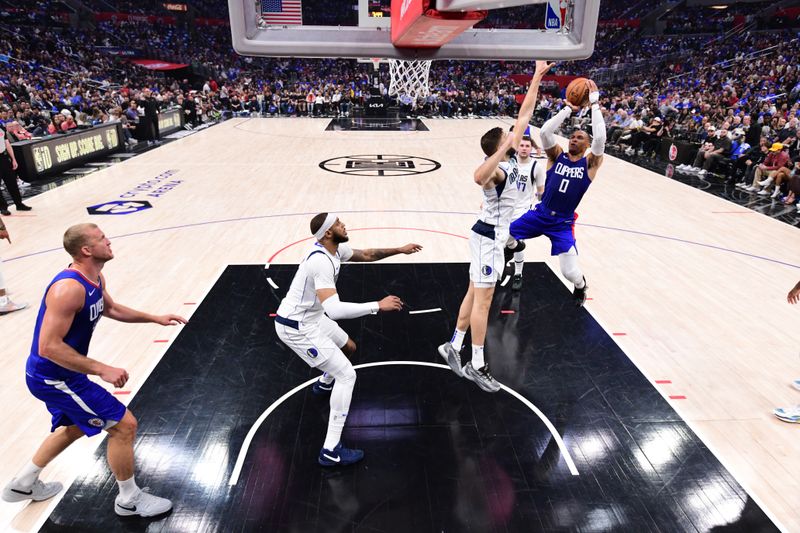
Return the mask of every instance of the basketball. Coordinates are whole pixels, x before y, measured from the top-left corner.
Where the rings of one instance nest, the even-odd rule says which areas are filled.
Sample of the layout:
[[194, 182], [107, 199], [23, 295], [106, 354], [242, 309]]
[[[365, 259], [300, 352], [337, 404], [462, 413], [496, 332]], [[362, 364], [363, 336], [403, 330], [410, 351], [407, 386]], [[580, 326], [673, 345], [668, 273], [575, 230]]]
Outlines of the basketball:
[[567, 101], [576, 106], [583, 107], [589, 104], [589, 93], [597, 90], [597, 86], [591, 79], [580, 77], [570, 82], [566, 89], [566, 97]]

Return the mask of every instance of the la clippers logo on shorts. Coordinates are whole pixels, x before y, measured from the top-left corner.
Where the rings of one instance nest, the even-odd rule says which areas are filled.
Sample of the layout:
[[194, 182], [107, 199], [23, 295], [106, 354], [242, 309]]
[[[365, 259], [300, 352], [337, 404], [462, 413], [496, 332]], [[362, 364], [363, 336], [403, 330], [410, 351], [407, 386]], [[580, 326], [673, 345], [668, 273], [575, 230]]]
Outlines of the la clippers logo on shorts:
[[102, 419], [97, 418], [93, 418], [88, 420], [88, 424], [92, 426], [97, 427], [99, 428], [104, 426], [104, 423]]
[[312, 358], [314, 358], [318, 356], [318, 352], [317, 349], [312, 347], [307, 350], [307, 355]]
[[492, 271], [493, 271], [491, 267], [487, 265], [484, 265], [482, 268], [482, 272], [484, 276], [488, 276], [491, 275]]

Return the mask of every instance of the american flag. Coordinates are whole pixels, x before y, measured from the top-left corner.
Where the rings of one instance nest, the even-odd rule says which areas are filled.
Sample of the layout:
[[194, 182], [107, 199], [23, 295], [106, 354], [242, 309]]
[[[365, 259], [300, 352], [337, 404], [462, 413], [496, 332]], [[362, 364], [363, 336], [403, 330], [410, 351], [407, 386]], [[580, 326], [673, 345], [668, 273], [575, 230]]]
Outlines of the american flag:
[[266, 24], [287, 25], [293, 24], [302, 25], [302, 0], [261, 0], [262, 19]]

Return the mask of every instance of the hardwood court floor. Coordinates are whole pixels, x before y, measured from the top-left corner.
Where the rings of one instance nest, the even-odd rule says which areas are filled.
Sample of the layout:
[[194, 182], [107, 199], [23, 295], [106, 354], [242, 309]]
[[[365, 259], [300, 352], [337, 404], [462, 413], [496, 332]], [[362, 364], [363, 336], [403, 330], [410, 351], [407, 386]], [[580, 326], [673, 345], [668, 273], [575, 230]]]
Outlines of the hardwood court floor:
[[[719, 526], [730, 532], [777, 533], [774, 525], [585, 309], [576, 308], [568, 290], [544, 263], [527, 263], [522, 291], [500, 286], [492, 306], [486, 349], [494, 376], [508, 388], [488, 395], [467, 380], [456, 377], [437, 355], [437, 346], [450, 337], [468, 267], [466, 263], [344, 264], [336, 287], [344, 299], [367, 302], [386, 291], [402, 296], [411, 312], [389, 313], [340, 322], [359, 347], [352, 359], [358, 374], [343, 442], [365, 449], [365, 459], [356, 466], [327, 470], [316, 463], [329, 409], [328, 395], [315, 396], [309, 386], [319, 375], [280, 343], [270, 311], [274, 311], [296, 271], [296, 265], [272, 265], [267, 272], [277, 289], [266, 283], [262, 265], [230, 265], [130, 404], [139, 419], [139, 478], [156, 492], [175, 498], [175, 511], [159, 519], [130, 521], [132, 526], [157, 531], [369, 532], [374, 533], [626, 531], [641, 533], [703, 531]], [[100, 446], [93, 467], [78, 476], [43, 528], [44, 533], [71, 529], [88, 533], [115, 530], [122, 522], [109, 511], [118, 492]]]
[[[263, 264], [286, 245], [307, 237], [309, 217], [319, 211], [337, 211], [350, 230], [354, 247], [393, 246], [414, 240], [426, 247], [421, 254], [389, 260], [400, 262], [464, 262], [468, 251], [463, 240], [447, 234], [467, 235], [481, 200], [470, 175], [482, 158], [477, 141], [485, 130], [503, 122], [488, 120], [427, 120], [428, 132], [327, 132], [327, 119], [237, 119], [175, 142], [29, 200], [36, 216], [7, 218], [14, 244], [2, 247], [4, 273], [13, 299], [32, 303], [33, 309], [0, 318], [4, 386], [0, 391], [0, 404], [7, 406], [2, 421], [0, 482], [10, 479], [47, 432], [49, 416], [24, 387], [23, 370], [39, 299], [49, 279], [69, 262], [59, 243], [65, 227], [91, 219], [111, 237], [116, 257], [105, 270], [109, 291], [121, 302], [149, 311], [191, 313], [227, 264]], [[794, 326], [798, 310], [787, 305], [784, 296], [800, 275], [800, 233], [793, 227], [610, 157], [581, 205], [577, 234], [582, 265], [590, 285], [589, 311], [634, 362], [663, 396], [686, 396], [669, 402], [764, 509], [789, 531], [800, 530], [800, 511], [797, 504], [800, 445], [796, 426], [782, 423], [770, 415], [774, 406], [800, 403], [800, 396], [788, 383], [800, 374], [800, 334]], [[178, 331], [153, 325], [127, 325], [105, 320], [97, 328], [90, 355], [130, 370], [131, 381], [120, 398], [126, 402], [140, 388], [168, 344]], [[419, 156], [442, 164], [440, 169], [417, 175], [374, 177], [326, 172], [318, 164], [329, 159], [368, 154]], [[89, 451], [100, 443], [96, 438], [78, 443], [45, 471], [44, 478], [69, 481], [94, 463]], [[33, 530], [42, 522], [56, 501], [26, 506], [3, 504], [0, 508], [0, 529]], [[153, 208], [129, 215], [89, 216], [85, 208], [115, 200], [149, 200]], [[532, 241], [526, 253], [529, 261], [544, 260], [557, 271], [546, 241]], [[292, 246], [273, 259], [278, 263], [297, 263], [303, 246]]]

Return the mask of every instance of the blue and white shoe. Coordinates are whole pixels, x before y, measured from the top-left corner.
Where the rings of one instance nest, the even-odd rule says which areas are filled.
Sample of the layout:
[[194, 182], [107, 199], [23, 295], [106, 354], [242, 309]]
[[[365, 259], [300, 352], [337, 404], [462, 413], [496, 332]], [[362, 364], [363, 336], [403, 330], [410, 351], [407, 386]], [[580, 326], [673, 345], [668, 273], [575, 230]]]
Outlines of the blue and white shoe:
[[789, 423], [800, 423], [800, 405], [796, 406], [787, 408], [777, 408], [773, 411], [775, 416], [782, 421]]
[[364, 456], [363, 450], [345, 448], [340, 441], [333, 450], [322, 448], [318, 457], [318, 463], [323, 466], [343, 466], [353, 464], [362, 460]]
[[335, 379], [329, 383], [322, 382], [320, 377], [312, 386], [312, 393], [316, 395], [325, 395], [330, 394], [332, 390], [335, 383]]

